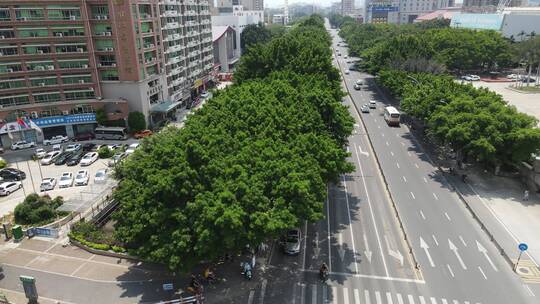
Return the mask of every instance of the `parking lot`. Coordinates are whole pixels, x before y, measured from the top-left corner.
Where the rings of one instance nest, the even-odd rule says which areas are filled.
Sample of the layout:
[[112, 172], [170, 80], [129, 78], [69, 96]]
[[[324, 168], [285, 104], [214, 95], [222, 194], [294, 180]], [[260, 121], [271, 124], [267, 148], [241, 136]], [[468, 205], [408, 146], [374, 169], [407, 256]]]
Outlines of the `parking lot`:
[[[52, 165], [41, 165], [39, 161], [34, 161], [31, 155], [35, 152], [35, 148], [12, 151], [6, 151], [2, 156], [8, 163], [8, 167], [18, 169], [26, 173], [26, 177], [22, 182], [23, 187], [7, 196], [0, 197], [0, 217], [10, 213], [14, 210], [16, 205], [23, 201], [24, 197], [31, 193], [48, 193], [51, 197], [63, 196], [65, 203], [60, 209], [67, 210], [81, 210], [88, 206], [101, 196], [105, 195], [108, 191], [115, 183], [110, 174], [112, 169], [107, 166], [108, 159], [99, 159], [89, 166], [81, 167], [80, 164], [73, 166], [50, 164]], [[78, 170], [88, 170], [90, 178], [87, 186], [75, 186], [59, 189], [58, 184], [52, 191], [40, 192], [40, 185], [43, 178], [56, 178], [58, 181], [63, 172], [70, 172], [75, 176]], [[97, 184], [93, 181], [97, 170], [109, 168], [106, 182]], [[80, 142], [83, 144], [89, 142], [97, 144], [130, 144], [136, 142], [136, 140], [131, 139], [126, 141], [105, 141], [99, 140]], [[36, 148], [43, 148], [48, 151], [52, 150], [52, 146], [39, 146]], [[64, 147], [73, 142], [69, 142], [61, 145]]]

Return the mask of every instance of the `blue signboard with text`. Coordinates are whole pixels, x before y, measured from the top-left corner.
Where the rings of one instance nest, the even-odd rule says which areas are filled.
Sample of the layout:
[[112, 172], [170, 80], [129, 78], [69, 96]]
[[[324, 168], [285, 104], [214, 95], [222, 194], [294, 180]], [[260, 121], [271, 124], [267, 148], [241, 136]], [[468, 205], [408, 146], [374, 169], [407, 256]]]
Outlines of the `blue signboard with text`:
[[84, 114], [78, 114], [61, 116], [57, 116], [42, 118], [33, 119], [32, 121], [39, 127], [45, 127], [55, 125], [73, 124], [90, 123], [96, 123], [96, 117], [95, 113], [86, 113]]
[[372, 6], [369, 8], [372, 13], [376, 13], [393, 12], [397, 12], [399, 11], [399, 7], [393, 6]]

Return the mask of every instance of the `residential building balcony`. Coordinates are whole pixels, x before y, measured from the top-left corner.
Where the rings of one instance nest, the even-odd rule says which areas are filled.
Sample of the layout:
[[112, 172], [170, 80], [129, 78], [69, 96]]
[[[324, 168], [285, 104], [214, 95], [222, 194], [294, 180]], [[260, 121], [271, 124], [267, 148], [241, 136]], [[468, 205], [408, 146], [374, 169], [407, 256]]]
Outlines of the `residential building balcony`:
[[166, 23], [164, 27], [166, 29], [175, 29], [180, 27], [179, 23], [177, 22], [173, 22], [169, 23]]

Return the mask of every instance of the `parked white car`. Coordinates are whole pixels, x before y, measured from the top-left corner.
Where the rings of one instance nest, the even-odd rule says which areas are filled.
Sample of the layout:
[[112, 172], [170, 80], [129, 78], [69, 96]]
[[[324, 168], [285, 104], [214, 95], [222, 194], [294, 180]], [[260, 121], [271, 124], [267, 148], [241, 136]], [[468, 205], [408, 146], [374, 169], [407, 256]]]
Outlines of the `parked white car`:
[[80, 149], [81, 149], [82, 145], [80, 144], [71, 144], [66, 147], [65, 152], [71, 152], [76, 151]]
[[47, 151], [41, 148], [37, 148], [35, 151], [34, 155], [39, 159], [40, 159], [46, 156], [47, 152]]
[[75, 186], [81, 186], [88, 185], [89, 179], [89, 175], [88, 170], [81, 170], [79, 171], [78, 171], [75, 177]]
[[0, 184], [0, 195], [5, 196], [6, 196], [15, 191], [21, 188], [22, 188], [22, 183], [17, 181], [12, 181], [10, 182], [4, 182]]
[[94, 183], [98, 184], [105, 183], [108, 177], [107, 178], [107, 174], [108, 170], [106, 169], [101, 169], [96, 172], [94, 180]]
[[32, 141], [28, 142], [24, 140], [22, 141], [18, 141], [11, 145], [11, 149], [13, 150], [24, 149], [34, 147], [36, 146], [35, 142]]
[[346, 71], [345, 69], [345, 74], [348, 75], [350, 74], [350, 70], [348, 68]]
[[52, 151], [56, 151], [63, 152], [63, 149], [62, 145], [58, 144], [54, 144], [56, 145], [53, 145], [53, 147]]
[[45, 139], [43, 142], [44, 145], [51, 145], [63, 143], [69, 141], [69, 139], [67, 136], [59, 135], [57, 136], [53, 136], [53, 137], [49, 139]]
[[41, 160], [41, 165], [49, 165], [62, 153], [59, 151], [50, 151], [52, 152], [48, 152]]
[[61, 188], [71, 187], [73, 184], [74, 179], [73, 178], [73, 174], [70, 172], [63, 172], [61, 176], [58, 183], [60, 189]]
[[140, 143], [134, 143], [130, 144], [125, 152], [127, 156], [128, 155], [134, 153], [137, 148], [138, 148], [139, 144]]
[[88, 166], [95, 162], [98, 158], [98, 153], [94, 152], [90, 152], [86, 154], [85, 155], [81, 160], [80, 163], [81, 166]]
[[57, 183], [57, 182], [56, 178], [44, 178], [41, 183], [40, 186], [40, 190], [41, 192], [45, 191], [49, 191], [54, 189]]
[[507, 79], [513, 81], [517, 81], [521, 79], [521, 76], [517, 74], [510, 74], [506, 76]]
[[464, 80], [469, 81], [479, 81], [480, 79], [480, 77], [476, 75], [472, 75], [473, 74], [469, 75], [467, 75], [460, 77]]

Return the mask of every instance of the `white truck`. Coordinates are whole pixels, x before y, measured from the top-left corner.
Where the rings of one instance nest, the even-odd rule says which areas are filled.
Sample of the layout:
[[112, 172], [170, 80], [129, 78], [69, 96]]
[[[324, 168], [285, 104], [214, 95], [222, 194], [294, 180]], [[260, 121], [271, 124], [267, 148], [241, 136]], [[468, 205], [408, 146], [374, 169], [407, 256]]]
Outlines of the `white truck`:
[[22, 140], [24, 141], [18, 141], [11, 145], [11, 149], [14, 150], [23, 149], [28, 148], [35, 147], [36, 144], [33, 141], [29, 142]]
[[57, 136], [53, 136], [53, 137], [49, 139], [45, 139], [43, 142], [44, 145], [51, 145], [63, 143], [69, 141], [69, 139], [67, 136], [59, 135]]

